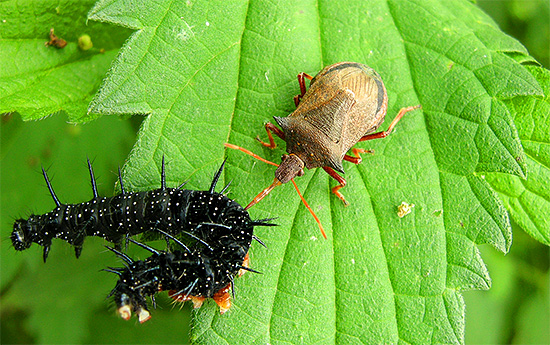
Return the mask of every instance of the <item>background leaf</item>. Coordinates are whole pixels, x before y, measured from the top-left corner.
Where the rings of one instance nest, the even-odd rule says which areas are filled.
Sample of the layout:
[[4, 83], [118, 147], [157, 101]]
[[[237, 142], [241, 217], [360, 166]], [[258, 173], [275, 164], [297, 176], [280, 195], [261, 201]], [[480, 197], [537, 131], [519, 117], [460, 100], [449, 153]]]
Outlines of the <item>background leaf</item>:
[[[0, 30], [0, 67], [0, 114], [16, 111], [26, 120], [36, 120], [64, 110], [72, 122], [90, 121], [94, 118], [86, 115], [85, 110], [103, 79], [107, 70], [123, 42], [130, 34], [129, 30], [100, 23], [92, 23], [88, 26], [86, 20], [86, 13], [95, 1], [66, 0], [60, 1], [37, 0], [17, 1], [13, 0], [0, 2], [0, 12], [2, 19]], [[49, 28], [54, 28], [56, 36], [67, 40], [67, 46], [62, 49], [44, 45], [49, 41]], [[78, 38], [86, 34], [91, 37], [94, 48], [84, 51], [78, 47]]]
[[[414, 343], [462, 343], [464, 339], [464, 306], [461, 290], [487, 288], [492, 284], [476, 245], [487, 243], [506, 253], [512, 240], [507, 211], [484, 177], [490, 171], [529, 177], [520, 140], [508, 102], [521, 96], [530, 101], [543, 94], [536, 78], [516, 60], [529, 57], [521, 44], [500, 32], [493, 21], [468, 2], [400, 1], [337, 4], [312, 2], [293, 4], [231, 2], [159, 3], [112, 0], [98, 2], [88, 17], [135, 29], [113, 66], [109, 75], [89, 109], [91, 117], [100, 114], [147, 114], [124, 170], [125, 184], [135, 190], [159, 186], [161, 154], [168, 156], [167, 175], [171, 186], [190, 179], [189, 188], [204, 189], [226, 154], [229, 160], [224, 182], [232, 181], [231, 197], [244, 204], [272, 181], [274, 168], [256, 162], [239, 152], [224, 152], [222, 142], [236, 143], [276, 162], [285, 146], [273, 151], [263, 148], [254, 139], [271, 116], [285, 116], [294, 110], [292, 98], [298, 91], [295, 75], [302, 71], [314, 74], [324, 66], [342, 60], [360, 61], [374, 68], [383, 76], [390, 102], [388, 121], [404, 106], [422, 104], [424, 110], [408, 114], [388, 139], [359, 144], [376, 152], [357, 167], [345, 163], [347, 186], [342, 192], [351, 203], [346, 209], [329, 191], [336, 184], [321, 170], [308, 171], [297, 183], [329, 232], [329, 241], [321, 239], [316, 225], [289, 186], [282, 186], [250, 211], [254, 218], [279, 217], [277, 229], [258, 229], [257, 235], [268, 244], [268, 249], [253, 245], [251, 252], [252, 266], [265, 274], [248, 274], [236, 281], [237, 298], [231, 311], [221, 316], [213, 302], [195, 312], [191, 340], [203, 343], [372, 343], [404, 341]], [[396, 209], [403, 201], [416, 204], [412, 213], [400, 220]], [[136, 341], [163, 342], [155, 332]], [[173, 335], [182, 339], [185, 329], [176, 329]], [[162, 311], [154, 311], [152, 323]], [[24, 292], [25, 281], [16, 286]]]

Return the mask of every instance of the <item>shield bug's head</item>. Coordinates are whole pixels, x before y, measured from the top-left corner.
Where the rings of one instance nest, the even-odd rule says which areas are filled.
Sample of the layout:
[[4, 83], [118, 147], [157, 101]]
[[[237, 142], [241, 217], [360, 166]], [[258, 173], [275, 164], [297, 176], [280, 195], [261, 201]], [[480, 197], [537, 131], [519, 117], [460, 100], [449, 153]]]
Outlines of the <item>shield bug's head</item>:
[[303, 170], [304, 166], [304, 161], [294, 154], [289, 155], [285, 154], [282, 157], [282, 161], [281, 163], [275, 172], [275, 178], [282, 183], [288, 183], [292, 179], [298, 176], [303, 176], [304, 172]]
[[248, 209], [260, 201], [276, 187], [284, 183], [287, 183], [297, 176], [303, 176], [304, 172], [303, 170], [304, 166], [304, 162], [297, 156], [293, 154], [288, 155], [284, 154], [282, 157], [282, 161], [275, 172], [275, 177], [273, 183], [261, 192], [247, 205], [245, 209]]

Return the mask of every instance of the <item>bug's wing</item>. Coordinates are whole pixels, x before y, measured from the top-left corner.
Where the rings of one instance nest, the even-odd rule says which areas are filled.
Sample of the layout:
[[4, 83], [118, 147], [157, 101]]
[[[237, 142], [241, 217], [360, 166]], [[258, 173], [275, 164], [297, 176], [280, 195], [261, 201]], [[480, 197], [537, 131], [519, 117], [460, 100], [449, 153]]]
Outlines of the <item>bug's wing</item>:
[[329, 140], [338, 145], [342, 139], [343, 129], [347, 120], [348, 113], [355, 103], [355, 95], [350, 89], [340, 89], [334, 93], [334, 96], [325, 101], [319, 102], [316, 107], [309, 109], [301, 114], [303, 120], [319, 130], [319, 131], [327, 136]]

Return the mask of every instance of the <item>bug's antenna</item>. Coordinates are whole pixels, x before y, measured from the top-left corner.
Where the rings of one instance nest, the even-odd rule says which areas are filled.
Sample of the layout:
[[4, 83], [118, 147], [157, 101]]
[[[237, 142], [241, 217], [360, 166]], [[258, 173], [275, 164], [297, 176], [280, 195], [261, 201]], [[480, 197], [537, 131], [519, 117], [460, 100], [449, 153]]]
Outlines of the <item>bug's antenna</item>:
[[215, 189], [215, 187], [218, 181], [220, 176], [223, 171], [225, 163], [226, 163], [226, 159], [224, 159], [224, 160], [214, 177], [209, 190], [210, 193], [214, 193]]
[[227, 143], [223, 143], [225, 147], [233, 149], [238, 150], [247, 154], [265, 163], [278, 167], [279, 165], [273, 162], [267, 160], [257, 155], [246, 149], [232, 144]]
[[93, 170], [89, 157], [87, 157], [87, 162], [90, 175], [92, 188], [93, 192], [94, 198], [98, 198], [98, 194], [96, 182]]
[[245, 208], [245, 210], [247, 210], [254, 205], [260, 201], [272, 191], [275, 187], [279, 186], [283, 183], [276, 178], [275, 178], [272, 184], [266, 188], [255, 197]]
[[[244, 209], [247, 210], [254, 205], [260, 201], [276, 187], [282, 184], [276, 177], [272, 184], [265, 189], [256, 196]], [[301, 199], [304, 204], [316, 221], [324, 238], [327, 239], [326, 234], [323, 228], [319, 219], [305, 200], [299, 190], [296, 184], [293, 179], [291, 179], [297, 192]], [[263, 158], [255, 154], [248, 150], [238, 146], [228, 143], [223, 144], [225, 147], [241, 151], [259, 160], [264, 162], [278, 167], [279, 165]]]
[[[53, 199], [57, 206], [58, 207], [62, 206], [54, 191], [51, 185], [50, 181], [44, 168], [42, 166], [42, 172], [48, 188], [51, 195]], [[47, 257], [47, 254], [46, 255]]]

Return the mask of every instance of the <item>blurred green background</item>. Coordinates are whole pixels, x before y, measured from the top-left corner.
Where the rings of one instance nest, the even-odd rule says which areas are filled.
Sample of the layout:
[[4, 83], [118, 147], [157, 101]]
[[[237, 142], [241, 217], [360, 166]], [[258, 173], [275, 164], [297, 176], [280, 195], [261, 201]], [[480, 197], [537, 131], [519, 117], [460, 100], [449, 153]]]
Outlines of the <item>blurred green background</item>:
[[478, 6], [491, 16], [503, 31], [517, 39], [526, 47], [531, 55], [547, 69], [550, 67], [550, 1], [546, 0], [477, 0]]
[[[9, 240], [9, 234], [14, 218], [50, 211], [54, 206], [40, 174], [40, 164], [48, 168], [54, 188], [62, 201], [76, 203], [91, 198], [91, 190], [86, 164], [86, 155], [95, 161], [94, 167], [101, 195], [113, 196], [117, 165], [123, 164], [133, 145], [141, 117], [122, 120], [114, 117], [106, 117], [86, 125], [68, 125], [64, 114], [57, 114], [43, 121], [24, 123], [15, 115], [1, 117], [1, 200], [2, 255], [1, 260], [1, 343], [62, 343], [73, 342], [98, 343], [187, 343], [191, 309], [188, 305], [182, 309], [173, 307], [166, 297], [159, 299], [159, 308], [153, 312], [153, 318], [142, 326], [134, 319], [126, 323], [115, 316], [114, 309], [105, 299], [107, 292], [115, 285], [115, 277], [99, 270], [107, 266], [120, 266], [120, 261], [102, 247], [105, 241], [95, 238], [87, 239], [81, 258], [77, 262], [71, 247], [60, 241], [54, 242], [48, 264], [42, 264], [40, 248], [35, 246], [23, 253], [15, 253]], [[504, 256], [487, 245], [479, 249], [493, 279], [493, 287], [488, 291], [470, 291], [464, 293], [466, 305], [466, 344], [550, 344], [549, 249], [529, 237], [514, 224], [514, 241], [509, 254]], [[550, 6], [548, 1], [538, 0], [478, 1], [479, 6], [492, 16], [504, 31], [520, 40], [534, 57], [546, 68], [550, 68]], [[146, 254], [130, 247], [130, 256], [143, 258]], [[80, 287], [83, 281], [88, 290], [83, 291]]]
[[[34, 245], [26, 252], [15, 252], [9, 238], [14, 218], [52, 211], [54, 205], [40, 172], [41, 164], [46, 168], [56, 194], [62, 202], [76, 203], [91, 199], [92, 193], [86, 163], [87, 156], [92, 161], [100, 195], [113, 196], [118, 166], [123, 164], [133, 145], [142, 117], [123, 119], [107, 116], [85, 125], [66, 124], [66, 116], [59, 114], [40, 121], [23, 123], [18, 115], [1, 117], [1, 218], [2, 235], [1, 240], [1, 343], [37, 344], [50, 343], [118, 343], [122, 344], [187, 343], [191, 310], [187, 304], [180, 312], [180, 305], [173, 306], [166, 294], [161, 294], [157, 300], [159, 304], [150, 321], [140, 326], [136, 318], [127, 322], [116, 316], [114, 305], [105, 297], [116, 284], [116, 275], [99, 270], [108, 266], [121, 267], [121, 261], [103, 247], [107, 242], [99, 238], [87, 238], [80, 258], [76, 260], [73, 248], [60, 240], [54, 240], [47, 263], [42, 262], [41, 247]], [[128, 252], [131, 257], [143, 259], [151, 254], [131, 245]], [[151, 242], [154, 247], [164, 249], [165, 242]]]

